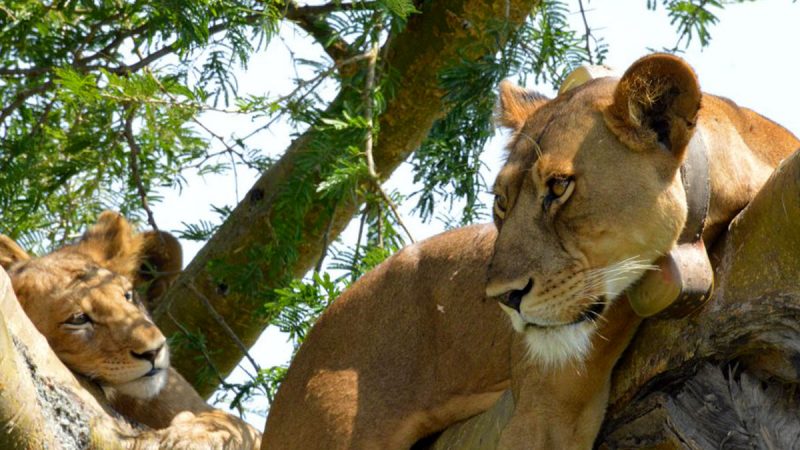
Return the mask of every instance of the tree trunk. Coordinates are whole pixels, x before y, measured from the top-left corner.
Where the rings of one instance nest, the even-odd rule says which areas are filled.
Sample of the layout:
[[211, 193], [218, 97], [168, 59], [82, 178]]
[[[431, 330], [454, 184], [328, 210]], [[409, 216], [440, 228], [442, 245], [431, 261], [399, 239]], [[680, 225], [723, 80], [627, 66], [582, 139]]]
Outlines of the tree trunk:
[[[800, 390], [800, 225], [800, 152], [796, 152], [782, 163], [749, 206], [732, 223], [728, 231], [712, 251], [716, 286], [713, 297], [700, 312], [680, 320], [646, 319], [615, 369], [609, 406], [604, 425], [596, 442], [598, 448], [680, 448], [703, 449], [732, 448], [800, 448]], [[489, 411], [446, 430], [435, 444], [435, 448], [484, 449], [493, 447], [484, 444], [494, 442], [514, 409], [513, 399], [506, 395]]]
[[[302, 276], [312, 268], [324, 250], [325, 243], [333, 241], [353, 216], [361, 199], [327, 199], [312, 189], [312, 198], [300, 212], [287, 212], [303, 199], [287, 197], [286, 185], [301, 180], [314, 188], [322, 181], [323, 165], [335, 163], [336, 154], [315, 164], [308, 164], [306, 160], [320, 137], [312, 128], [293, 142], [280, 160], [259, 179], [217, 232], [198, 254], [154, 311], [154, 319], [167, 336], [183, 331], [204, 334], [209, 356], [220, 375], [227, 375], [243, 356], [241, 349], [208, 312], [210, 304], [246, 346], [251, 346], [270, 320], [269, 314], [258, 315], [268, 300], [270, 290], [284, 285], [288, 279]], [[447, 110], [438, 81], [441, 70], [458, 64], [462, 58], [473, 59], [495, 54], [504, 42], [487, 30], [494, 23], [506, 23], [511, 30], [520, 27], [537, 0], [511, 0], [504, 2], [485, 0], [448, 0], [422, 3], [422, 12], [411, 16], [404, 30], [389, 40], [385, 63], [397, 78], [397, 89], [379, 120], [380, 136], [373, 151], [377, 173], [385, 180], [423, 141], [436, 119], [443, 117]], [[183, 346], [173, 349], [174, 366], [205, 396], [216, 388], [217, 381], [196, 377], [207, 363], [195, 347]], [[289, 226], [293, 241], [282, 241], [274, 229]], [[341, 107], [347, 93], [341, 93], [330, 108], [331, 113]], [[250, 284], [236, 283], [233, 278], [249, 280]]]

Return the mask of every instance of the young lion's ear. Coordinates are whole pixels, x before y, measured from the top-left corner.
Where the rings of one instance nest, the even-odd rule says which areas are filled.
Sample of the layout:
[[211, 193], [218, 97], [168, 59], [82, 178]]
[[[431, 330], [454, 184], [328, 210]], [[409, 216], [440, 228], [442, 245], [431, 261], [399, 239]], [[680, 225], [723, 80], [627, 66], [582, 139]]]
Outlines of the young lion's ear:
[[182, 248], [180, 242], [172, 235], [163, 231], [149, 231], [141, 234], [143, 243], [141, 251], [141, 261], [135, 282], [137, 288], [141, 287], [144, 291], [144, 300], [149, 310], [153, 310], [154, 305], [178, 276], [182, 269]]
[[30, 257], [17, 243], [6, 235], [0, 234], [0, 266], [7, 270], [16, 262], [28, 260]]
[[126, 219], [116, 212], [106, 211], [99, 216], [97, 223], [84, 234], [77, 245], [79, 250], [91, 256], [99, 265], [112, 271], [129, 277], [133, 279], [138, 269], [139, 256], [142, 246], [142, 239], [134, 234], [131, 226]]
[[701, 102], [701, 91], [694, 71], [686, 62], [675, 56], [667, 54], [654, 54], [639, 59], [626, 71], [616, 88], [611, 106], [605, 112], [606, 122], [614, 133], [627, 145], [636, 149], [644, 149], [662, 147], [672, 152], [678, 160], [682, 160], [687, 145], [693, 132]]
[[539, 93], [525, 89], [508, 80], [503, 80], [499, 86], [499, 95], [498, 104], [496, 110], [496, 123], [501, 126], [517, 131], [523, 127], [530, 115], [550, 99]]

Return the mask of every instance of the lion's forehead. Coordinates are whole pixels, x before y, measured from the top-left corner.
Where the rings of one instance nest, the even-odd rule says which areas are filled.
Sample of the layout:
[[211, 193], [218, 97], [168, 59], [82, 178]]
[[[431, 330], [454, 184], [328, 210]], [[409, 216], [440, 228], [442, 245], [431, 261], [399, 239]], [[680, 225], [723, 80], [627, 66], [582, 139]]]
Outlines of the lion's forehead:
[[104, 321], [126, 320], [138, 320], [146, 317], [139, 307], [125, 299], [124, 294], [133, 288], [131, 280], [96, 265], [92, 259], [80, 254], [69, 252], [57, 252], [30, 261], [15, 269], [15, 289], [36, 298], [36, 303], [42, 305], [48, 304], [50, 308], [73, 309], [77, 305], [81, 310], [92, 313], [94, 318]]
[[509, 148], [507, 164], [515, 167], [511, 174], [521, 176], [521, 172], [536, 168], [540, 174], [569, 172], [580, 160], [592, 158], [598, 154], [594, 151], [598, 146], [606, 146], [612, 138], [604, 122], [602, 112], [611, 101], [615, 80], [597, 80], [599, 84], [592, 84], [557, 98], [532, 113], [525, 126], [515, 137]]

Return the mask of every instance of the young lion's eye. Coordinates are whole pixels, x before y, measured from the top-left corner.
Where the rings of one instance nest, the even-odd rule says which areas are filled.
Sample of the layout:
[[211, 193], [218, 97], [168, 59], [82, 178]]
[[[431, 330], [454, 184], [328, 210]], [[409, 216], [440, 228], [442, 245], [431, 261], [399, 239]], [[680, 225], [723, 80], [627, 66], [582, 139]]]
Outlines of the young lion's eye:
[[69, 319], [64, 322], [65, 325], [74, 326], [82, 326], [88, 324], [92, 322], [91, 318], [85, 313], [79, 313], [72, 315]]
[[124, 296], [127, 301], [132, 302], [134, 298], [133, 293], [133, 292], [129, 290], [124, 293]]

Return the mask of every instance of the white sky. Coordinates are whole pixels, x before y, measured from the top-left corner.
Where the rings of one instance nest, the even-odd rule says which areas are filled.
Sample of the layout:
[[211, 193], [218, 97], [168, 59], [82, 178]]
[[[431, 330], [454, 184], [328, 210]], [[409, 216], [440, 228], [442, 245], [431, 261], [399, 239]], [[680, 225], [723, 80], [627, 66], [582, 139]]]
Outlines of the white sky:
[[[696, 70], [702, 87], [707, 92], [725, 96], [764, 115], [785, 126], [796, 134], [800, 133], [800, 114], [796, 111], [800, 100], [800, 63], [798, 59], [798, 45], [800, 41], [800, 5], [787, 0], [760, 0], [754, 3], [734, 4], [718, 14], [721, 23], [711, 29], [712, 43], [701, 51], [696, 40], [683, 56]], [[654, 12], [646, 10], [646, 0], [622, 0], [601, 2], [596, 0], [587, 4], [589, 21], [595, 35], [604, 38], [609, 47], [606, 64], [622, 72], [636, 59], [654, 49], [673, 46], [677, 37], [663, 8]], [[290, 45], [296, 57], [320, 60], [321, 51], [290, 26], [283, 26], [280, 39], [275, 39], [266, 52], [253, 56], [248, 69], [237, 74], [241, 93], [277, 96], [291, 91], [294, 74], [285, 43]], [[160, 227], [168, 230], [181, 229], [181, 222], [195, 222], [202, 218], [217, 222], [208, 205], [235, 205], [238, 201], [232, 173], [224, 176], [188, 177], [188, 186], [181, 192], [164, 192], [164, 200], [153, 208]], [[286, 363], [291, 353], [291, 347], [280, 333], [270, 327], [250, 352], [262, 367]], [[222, 136], [230, 136], [233, 131], [252, 130], [260, 123], [223, 114], [213, 114], [202, 118], [204, 124]], [[291, 129], [284, 124], [278, 124], [269, 132], [261, 133], [257, 141], [268, 154], [279, 156], [289, 144]], [[503, 136], [498, 136], [489, 143], [483, 159], [489, 168], [485, 176], [490, 183], [493, 179], [502, 157]], [[441, 232], [440, 223], [423, 224], [410, 215], [411, 200], [405, 209], [404, 219], [409, 222], [416, 240]], [[412, 181], [410, 168], [405, 164], [394, 175], [386, 186], [409, 194]], [[256, 174], [240, 168], [238, 174], [238, 196], [244, 195], [255, 180]], [[184, 241], [185, 261], [190, 261], [201, 245]], [[264, 417], [250, 413], [246, 418], [259, 429], [263, 427]], [[582, 30], [580, 15], [572, 16], [575, 29]], [[354, 240], [354, 231], [344, 232], [345, 239]], [[238, 369], [231, 378], [240, 380], [243, 375]], [[538, 89], [552, 96], [552, 91], [545, 87]], [[329, 98], [333, 93], [330, 87], [325, 91]], [[260, 410], [266, 405], [255, 405]]]

